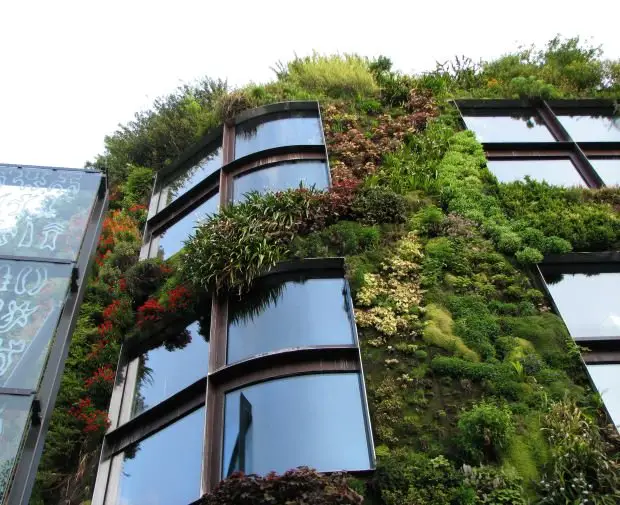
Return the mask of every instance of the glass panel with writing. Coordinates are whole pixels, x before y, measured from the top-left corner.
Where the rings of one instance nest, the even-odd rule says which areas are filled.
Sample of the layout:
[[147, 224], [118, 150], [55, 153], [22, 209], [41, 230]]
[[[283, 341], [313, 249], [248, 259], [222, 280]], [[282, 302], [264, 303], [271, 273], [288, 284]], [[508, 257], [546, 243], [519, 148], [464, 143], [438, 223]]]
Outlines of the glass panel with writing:
[[220, 146], [206, 155], [196, 164], [183, 170], [171, 180], [163, 187], [158, 210], [161, 210], [205, 179], [220, 168], [222, 164], [222, 147]]
[[320, 161], [309, 161], [286, 162], [242, 174], [234, 178], [233, 185], [233, 199], [235, 203], [242, 202], [247, 193], [254, 191], [261, 193], [281, 191], [303, 187], [321, 190], [329, 187], [326, 162]]
[[558, 115], [558, 118], [573, 140], [577, 142], [616, 142], [620, 141], [620, 117], [590, 116], [580, 116]]
[[232, 363], [251, 356], [272, 351], [296, 347], [320, 345], [353, 344], [354, 342], [350, 317], [350, 305], [344, 278], [325, 278], [300, 281], [290, 281], [274, 282], [268, 286], [256, 287], [241, 300], [231, 299], [229, 310], [227, 363]]
[[140, 358], [138, 378], [132, 410], [132, 417], [137, 415], [187, 387], [208, 374], [209, 345], [209, 328], [202, 328], [199, 322], [194, 322], [178, 333], [174, 339], [166, 338], [166, 343], [144, 353]]
[[117, 505], [151, 505], [155, 504], [178, 505], [186, 505], [200, 498], [202, 456], [205, 409], [201, 408], [126, 450], [117, 457], [123, 458], [117, 497], [107, 497], [106, 503]]
[[102, 174], [83, 171], [0, 165], [0, 254], [6, 255], [75, 260], [79, 251], [83, 237], [100, 184]]
[[497, 178], [499, 182], [506, 183], [523, 180], [527, 177], [540, 182], [546, 182], [551, 185], [570, 187], [575, 186], [586, 187], [585, 182], [579, 174], [572, 162], [568, 159], [548, 159], [544, 160], [536, 159], [530, 160], [490, 160], [486, 162], [489, 169]]
[[322, 127], [316, 113], [300, 112], [285, 112], [253, 119], [236, 126], [235, 153], [235, 159], [260, 151], [272, 148], [293, 145], [323, 145]]
[[7, 387], [27, 389], [36, 389], [41, 373], [46, 361], [48, 348], [54, 333], [67, 292], [71, 276], [72, 266], [67, 264], [57, 264], [27, 261], [0, 260], [0, 387]]
[[606, 186], [620, 186], [620, 158], [616, 159], [589, 159], [596, 171], [603, 181]]
[[184, 242], [192, 235], [197, 224], [202, 220], [206, 219], [216, 213], [219, 208], [219, 193], [216, 193], [195, 209], [187, 213], [187, 215], [167, 229], [159, 235], [158, 255], [161, 259], [167, 259], [182, 249]]
[[25, 396], [0, 395], [0, 503], [4, 503], [19, 454], [24, 434], [28, 423], [33, 396]]
[[553, 300], [569, 331], [574, 339], [600, 337], [616, 337], [620, 336], [620, 272], [554, 273], [549, 273], [543, 269], [543, 274]]
[[267, 381], [231, 392], [226, 395], [222, 477], [226, 477], [235, 471], [264, 475], [272, 471], [280, 473], [298, 466], [309, 466], [321, 472], [366, 470], [371, 468], [369, 441], [360, 386], [360, 376], [356, 373], [331, 373], [299, 376]]
[[502, 142], [551, 142], [555, 141], [554, 137], [545, 125], [535, 116], [518, 117], [504, 116], [464, 116], [464, 120], [467, 128], [475, 133], [478, 140], [485, 143]]
[[587, 365], [588, 371], [595, 385], [597, 390], [600, 394], [613, 422], [616, 427], [620, 428], [620, 364], [605, 364], [595, 365]]

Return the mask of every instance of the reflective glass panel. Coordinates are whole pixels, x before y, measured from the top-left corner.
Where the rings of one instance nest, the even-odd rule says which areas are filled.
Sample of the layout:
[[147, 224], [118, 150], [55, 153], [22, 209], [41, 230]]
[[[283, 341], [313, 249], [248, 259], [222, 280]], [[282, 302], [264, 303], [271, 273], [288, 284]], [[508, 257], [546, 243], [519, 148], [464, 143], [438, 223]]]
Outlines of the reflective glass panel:
[[205, 412], [203, 408], [190, 414], [125, 451], [117, 457], [123, 458], [118, 494], [115, 500], [108, 499], [105, 503], [119, 505], [186, 505], [200, 498], [201, 473]]
[[540, 124], [539, 120], [533, 116], [523, 118], [506, 116], [466, 116], [463, 118], [468, 129], [473, 131], [480, 142], [490, 143], [493, 142], [551, 142], [555, 141], [554, 137], [544, 124]]
[[67, 292], [70, 281], [72, 268], [71, 264], [58, 264], [28, 261], [0, 260], [0, 387], [8, 387], [28, 389], [36, 389], [47, 355], [48, 348], [54, 333]]
[[222, 163], [222, 148], [221, 146], [208, 154], [196, 164], [184, 170], [176, 176], [173, 180], [166, 184], [162, 190], [159, 205], [159, 211], [184, 194], [221, 167]]
[[605, 184], [607, 186], [615, 186], [620, 185], [620, 159], [589, 159], [594, 168]]
[[580, 116], [558, 115], [559, 120], [574, 141], [579, 142], [603, 142], [620, 141], [620, 117], [588, 116]]
[[354, 343], [350, 318], [350, 308], [349, 299], [344, 279], [332, 278], [303, 280], [302, 282], [286, 281], [255, 289], [245, 296], [243, 300], [231, 300], [229, 311], [227, 363], [232, 363], [254, 355], [289, 348], [306, 346]]
[[162, 259], [167, 259], [182, 249], [185, 241], [192, 235], [197, 224], [202, 220], [218, 212], [219, 206], [219, 193], [216, 193], [198, 207], [191, 211], [180, 220], [167, 229], [159, 235], [158, 256]]
[[489, 169], [497, 178], [500, 183], [507, 183], [522, 180], [527, 176], [534, 180], [541, 182], [546, 182], [552, 185], [569, 187], [572, 186], [586, 186], [585, 182], [579, 174], [571, 161], [567, 159], [548, 159], [544, 160], [536, 159], [530, 160], [490, 160], [486, 162]]
[[620, 336], [620, 288], [620, 272], [547, 274], [543, 271], [548, 288], [561, 315], [573, 338], [600, 337]]
[[9, 486], [16, 461], [20, 450], [23, 437], [29, 417], [32, 400], [33, 397], [29, 396], [0, 395], [0, 503], [4, 503], [5, 495], [8, 491]]
[[287, 112], [265, 116], [244, 122], [236, 127], [235, 152], [235, 159], [260, 151], [272, 148], [293, 145], [323, 145], [322, 131], [319, 119], [315, 114], [311, 116], [306, 112]]
[[587, 365], [588, 370], [597, 390], [601, 394], [602, 398], [615, 426], [620, 427], [620, 364], [601, 364], [599, 365]]
[[326, 162], [320, 161], [296, 161], [282, 163], [242, 174], [234, 178], [233, 187], [233, 200], [237, 203], [244, 200], [244, 195], [252, 191], [257, 191], [261, 193], [281, 191], [302, 187], [321, 190], [329, 187]]
[[208, 374], [209, 343], [209, 328], [201, 330], [200, 323], [194, 322], [182, 331], [173, 339], [166, 339], [166, 343], [143, 354], [140, 358], [138, 378], [131, 415], [135, 416], [189, 386]]
[[0, 254], [7, 255], [76, 260], [100, 183], [102, 174], [84, 171], [8, 166], [0, 164]]
[[237, 470], [264, 475], [272, 471], [280, 473], [298, 466], [308, 466], [322, 472], [342, 470], [365, 470], [371, 467], [364, 409], [362, 403], [359, 374], [355, 373], [333, 373], [290, 377], [261, 383], [228, 393], [225, 402], [224, 453], [222, 474], [226, 476]]

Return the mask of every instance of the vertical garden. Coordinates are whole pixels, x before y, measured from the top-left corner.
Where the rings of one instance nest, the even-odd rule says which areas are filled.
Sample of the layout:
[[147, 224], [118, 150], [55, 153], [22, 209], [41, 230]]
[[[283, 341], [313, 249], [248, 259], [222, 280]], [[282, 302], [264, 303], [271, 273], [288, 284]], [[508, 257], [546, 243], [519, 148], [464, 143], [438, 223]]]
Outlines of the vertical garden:
[[[371, 60], [355, 56], [312, 56], [277, 65], [273, 82], [230, 90], [224, 81], [206, 79], [163, 98], [105, 140], [106, 151], [91, 164], [108, 173], [113, 196], [71, 348], [39, 473], [33, 503], [89, 503], [121, 344], [143, 340], [168, 320], [192, 311], [206, 292], [246, 292], [256, 277], [284, 259], [344, 255], [355, 306], [378, 468], [370, 477], [322, 476], [306, 470], [268, 479], [235, 476], [202, 500], [207, 504], [364, 503], [381, 505], [456, 504], [620, 504], [620, 439], [606, 419], [599, 394], [591, 388], [579, 349], [535, 282], [532, 266], [548, 254], [618, 250], [620, 243], [620, 188], [562, 188], [535, 181], [501, 183], [489, 172], [483, 148], [471, 132], [462, 131], [452, 98], [561, 98], [594, 97], [620, 99], [620, 61], [604, 60], [601, 50], [574, 39], [555, 38], [542, 48], [523, 48], [493, 61], [478, 63], [463, 57], [416, 76], [394, 71], [388, 57]], [[196, 229], [181, 252], [169, 259], [137, 262], [153, 177], [208, 131], [241, 111], [275, 101], [319, 100], [330, 161], [332, 187], [327, 191], [302, 189], [264, 195], [252, 194], [242, 203], [228, 207]]]

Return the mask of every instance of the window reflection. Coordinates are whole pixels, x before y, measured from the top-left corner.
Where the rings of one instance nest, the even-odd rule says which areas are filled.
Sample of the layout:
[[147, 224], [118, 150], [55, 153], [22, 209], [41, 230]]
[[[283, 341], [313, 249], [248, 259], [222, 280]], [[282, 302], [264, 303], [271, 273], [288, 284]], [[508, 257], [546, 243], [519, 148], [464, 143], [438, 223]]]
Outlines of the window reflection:
[[485, 143], [500, 142], [551, 142], [555, 141], [554, 137], [544, 124], [537, 117], [529, 115], [525, 117], [497, 116], [466, 116], [463, 118], [467, 128], [475, 133], [478, 140]]
[[272, 471], [280, 473], [298, 466], [309, 466], [321, 472], [343, 470], [363, 470], [371, 468], [367, 432], [359, 378], [357, 373], [323, 374], [299, 376], [259, 383], [227, 394], [225, 404], [224, 451], [222, 473], [224, 477], [236, 470], [264, 475]]
[[5, 495], [8, 491], [9, 486], [14, 468], [20, 448], [22, 439], [28, 422], [32, 400], [32, 396], [22, 396], [0, 395], [0, 503], [5, 503]]
[[117, 457], [123, 458], [118, 494], [115, 500], [105, 502], [116, 505], [186, 505], [200, 497], [200, 490], [205, 409], [201, 408], [125, 451]]
[[591, 337], [609, 337], [620, 336], [620, 282], [620, 272], [586, 273], [564, 273], [560, 274], [542, 271], [553, 300], [571, 334], [575, 339]]
[[293, 145], [319, 145], [323, 144], [322, 130], [321, 125], [316, 113], [300, 112], [285, 112], [261, 117], [244, 122], [236, 127], [235, 152], [235, 159], [260, 151], [272, 148]]
[[620, 117], [590, 116], [581, 116], [557, 115], [559, 120], [574, 141], [579, 142], [603, 142], [620, 141]]
[[256, 288], [241, 300], [231, 300], [229, 311], [227, 363], [232, 363], [254, 355], [282, 349], [305, 346], [354, 343], [350, 315], [350, 306], [345, 280], [341, 278], [326, 278], [301, 281], [283, 281]]
[[320, 161], [296, 161], [294, 162], [286, 162], [242, 174], [234, 178], [233, 185], [233, 201], [237, 203], [242, 202], [246, 194], [252, 191], [257, 191], [262, 194], [268, 192], [282, 191], [290, 189], [295, 189], [301, 186], [305, 188], [325, 189], [329, 186], [326, 162]]
[[605, 405], [611, 417], [613, 424], [620, 429], [620, 364], [602, 364], [600, 365], [587, 365], [588, 370], [597, 390], [601, 395]]
[[594, 168], [605, 184], [607, 186], [615, 186], [620, 185], [620, 159], [589, 159]]
[[507, 183], [521, 180], [525, 180], [526, 176], [534, 180], [541, 182], [546, 182], [551, 185], [570, 187], [575, 186], [586, 187], [585, 182], [579, 174], [571, 161], [567, 159], [534, 159], [530, 160], [490, 160], [486, 162], [489, 169], [497, 178], [500, 183]]
[[197, 208], [187, 214], [186, 216], [159, 235], [158, 256], [162, 259], [167, 259], [182, 249], [184, 243], [194, 231], [198, 222], [216, 213], [219, 208], [219, 193], [216, 193]]
[[166, 343], [143, 354], [140, 358], [137, 384], [132, 407], [132, 417], [137, 415], [187, 387], [208, 374], [209, 345], [209, 327], [198, 322], [194, 322], [178, 333], [174, 339], [166, 338]]

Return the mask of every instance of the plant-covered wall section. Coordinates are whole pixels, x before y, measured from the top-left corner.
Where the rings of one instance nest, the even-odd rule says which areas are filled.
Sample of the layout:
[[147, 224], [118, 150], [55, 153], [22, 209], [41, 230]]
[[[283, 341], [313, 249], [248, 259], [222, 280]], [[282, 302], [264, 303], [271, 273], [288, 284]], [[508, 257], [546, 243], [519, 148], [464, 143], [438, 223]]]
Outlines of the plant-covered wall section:
[[[392, 70], [389, 59], [315, 55], [277, 65], [275, 81], [229, 91], [225, 82], [210, 80], [180, 89], [106, 139], [106, 151], [93, 164], [108, 171], [115, 193], [71, 350], [39, 474], [35, 503], [80, 503], [90, 498], [99, 444], [108, 423], [106, 412], [122, 341], [132, 344], [151, 338], [174, 319], [193, 312], [201, 298], [215, 291], [238, 293], [248, 290], [256, 277], [284, 259], [336, 255], [345, 257], [355, 308], [378, 464], [373, 476], [363, 478], [321, 477], [306, 469], [267, 479], [237, 476], [221, 484], [203, 503], [268, 503], [284, 503], [453, 504], [620, 504], [620, 441], [601, 409], [600, 396], [591, 389], [578, 348], [534, 281], [530, 266], [553, 252], [617, 250], [620, 243], [620, 189], [561, 188], [530, 180], [501, 185], [487, 168], [484, 151], [471, 132], [461, 131], [454, 108], [446, 100], [455, 97], [535, 97], [620, 96], [620, 62], [603, 60], [601, 51], [572, 39], [555, 38], [544, 49], [526, 48], [493, 61], [477, 63], [463, 57], [422, 75], [405, 75]], [[242, 204], [227, 207], [197, 228], [180, 252], [168, 261], [137, 262], [152, 177], [212, 127], [243, 110], [266, 103], [297, 99], [319, 99], [330, 160], [332, 187], [327, 191], [298, 189], [269, 195], [250, 194]], [[303, 501], [294, 490], [308, 494]]]

